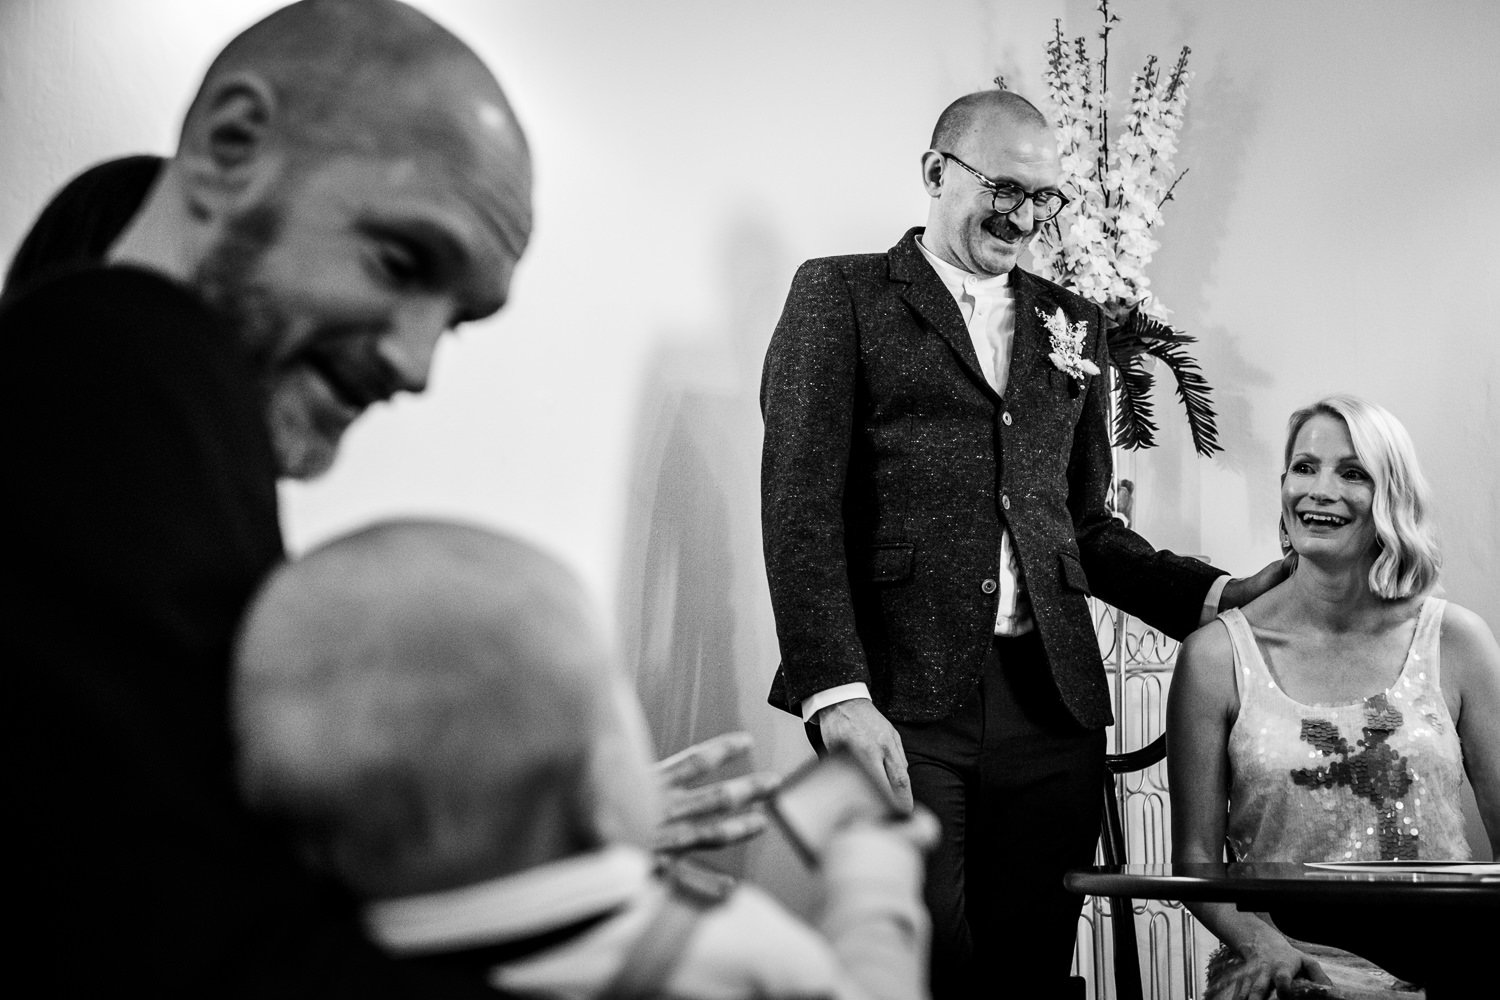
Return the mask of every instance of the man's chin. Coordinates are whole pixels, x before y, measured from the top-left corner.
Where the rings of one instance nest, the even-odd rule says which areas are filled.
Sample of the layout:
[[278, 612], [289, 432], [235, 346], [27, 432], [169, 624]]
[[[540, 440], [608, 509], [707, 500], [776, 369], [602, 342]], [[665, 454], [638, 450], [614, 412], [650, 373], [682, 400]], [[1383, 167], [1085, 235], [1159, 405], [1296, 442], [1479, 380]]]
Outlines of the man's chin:
[[358, 414], [350, 408], [335, 402], [329, 394], [326, 386], [306, 369], [295, 369], [270, 387], [267, 420], [279, 476], [283, 478], [303, 480], [315, 478], [328, 471], [336, 458], [343, 435]]
[[993, 276], [1007, 273], [1018, 263], [1019, 251], [1006, 253], [992, 251], [980, 256], [979, 263], [985, 273]]
[[274, 447], [279, 476], [286, 479], [301, 480], [311, 480], [323, 475], [331, 468], [337, 455], [338, 441], [311, 440], [301, 435], [275, 434]]
[[976, 255], [978, 264], [987, 274], [996, 275], [1008, 272], [1017, 264], [1020, 255], [1027, 244], [1023, 241], [1009, 243], [993, 237], [984, 242]]

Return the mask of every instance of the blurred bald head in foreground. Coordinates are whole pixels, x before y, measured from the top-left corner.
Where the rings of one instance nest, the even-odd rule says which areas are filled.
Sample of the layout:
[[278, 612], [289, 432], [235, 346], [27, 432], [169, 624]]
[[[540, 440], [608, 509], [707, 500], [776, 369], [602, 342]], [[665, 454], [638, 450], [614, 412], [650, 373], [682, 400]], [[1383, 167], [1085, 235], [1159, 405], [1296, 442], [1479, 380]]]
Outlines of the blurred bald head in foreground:
[[454, 524], [410, 521], [381, 524], [334, 541], [275, 572], [252, 603], [237, 646], [233, 703], [241, 793], [308, 863], [354, 892], [367, 932], [388, 954], [528, 996], [924, 996], [927, 924], [920, 900], [922, 849], [936, 838], [936, 822], [925, 812], [902, 823], [851, 822], [838, 826], [815, 875], [825, 911], [816, 930], [754, 886], [658, 866], [647, 849], [662, 811], [640, 704], [614, 664], [576, 580], [551, 557], [516, 539]]
[[141, 208], [109, 251], [110, 262], [148, 267], [190, 285], [230, 320], [265, 386], [273, 445], [282, 475], [312, 477], [331, 465], [343, 431], [373, 403], [425, 388], [439, 337], [459, 324], [489, 316], [500, 308], [531, 231], [531, 163], [525, 137], [495, 77], [468, 46], [420, 12], [393, 0], [306, 0], [277, 11], [236, 37], [213, 62], [187, 113], [176, 155], [168, 161]]
[[367, 900], [440, 891], [505, 875], [621, 841], [647, 847], [658, 817], [658, 791], [645, 724], [573, 576], [551, 557], [517, 539], [455, 524], [413, 521], [383, 524], [336, 540], [275, 572], [248, 611], [238, 649], [234, 701], [242, 788], [253, 808], [277, 822], [308, 862], [334, 875]]
[[[21, 376], [5, 400], [7, 426], [21, 428], [11, 458], [28, 473], [16, 501], [33, 528], [7, 561], [23, 595], [12, 637], [30, 711], [16, 728], [14, 760], [32, 883], [19, 896], [32, 939], [18, 947], [57, 995], [96, 995], [141, 982], [156, 996], [299, 997], [436, 995], [419, 974], [409, 981], [364, 937], [343, 890], [311, 876], [267, 837], [234, 792], [227, 699], [230, 644], [248, 599], [283, 554], [275, 480], [315, 475], [332, 464], [345, 429], [375, 402], [424, 389], [442, 333], [500, 309], [531, 230], [531, 164], [525, 137], [495, 77], [471, 49], [425, 15], [394, 0], [309, 0], [282, 8], [240, 34], [214, 59], [189, 107], [175, 154], [161, 162], [127, 161], [129, 185], [112, 174], [62, 192], [69, 203], [44, 213], [6, 280], [0, 331]], [[430, 863], [443, 872], [455, 819], [415, 811], [411, 822], [441, 846]], [[99, 816], [111, 816], [109, 836], [99, 837]]]

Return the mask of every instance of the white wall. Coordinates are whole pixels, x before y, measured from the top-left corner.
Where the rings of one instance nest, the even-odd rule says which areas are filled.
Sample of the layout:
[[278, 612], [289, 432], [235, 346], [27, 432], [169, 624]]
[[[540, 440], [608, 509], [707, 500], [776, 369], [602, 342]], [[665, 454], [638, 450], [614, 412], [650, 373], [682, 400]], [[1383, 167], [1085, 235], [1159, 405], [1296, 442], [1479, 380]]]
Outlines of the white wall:
[[[1124, 71], [1139, 64], [1148, 50], [1167, 57], [1190, 43], [1195, 78], [1178, 163], [1191, 170], [1168, 209], [1152, 281], [1180, 327], [1203, 338], [1197, 354], [1217, 391], [1226, 453], [1209, 462], [1194, 458], [1176, 420], [1163, 447], [1141, 462], [1138, 524], [1157, 543], [1208, 553], [1226, 567], [1243, 571], [1276, 554], [1277, 481], [1285, 420], [1292, 410], [1330, 392], [1352, 391], [1390, 407], [1410, 430], [1436, 494], [1445, 545], [1447, 594], [1500, 628], [1500, 462], [1500, 242], [1500, 59], [1500, 5], [1479, 0], [1325, 0], [1203, 5], [1166, 0], [1123, 3], [1111, 59]], [[1075, 34], [1095, 24], [1091, 2], [1072, 0], [1065, 7]], [[1177, 417], [1176, 399], [1160, 397], [1159, 408]]]
[[[368, 417], [326, 480], [285, 490], [285, 528], [294, 549], [382, 513], [440, 512], [520, 531], [558, 550], [577, 567], [610, 615], [646, 698], [663, 752], [734, 725], [756, 732], [763, 764], [785, 768], [808, 753], [798, 726], [762, 701], [777, 656], [761, 568], [757, 514], [758, 365], [795, 264], [812, 255], [882, 249], [926, 215], [916, 164], [938, 110], [1003, 71], [1015, 88], [1039, 97], [1043, 45], [1058, 14], [1070, 35], [1095, 32], [1093, 4], [1084, 0], [827, 0], [820, 2], [419, 0], [494, 65], [532, 139], [537, 169], [537, 231], [505, 312], [444, 345], [431, 392]], [[1165, 446], [1138, 463], [1138, 519], [1152, 540], [1247, 571], [1275, 555], [1275, 487], [1282, 421], [1293, 406], [1341, 388], [1386, 401], [1411, 428], [1442, 500], [1450, 594], [1500, 625], [1496, 464], [1500, 195], [1493, 158], [1500, 138], [1500, 7], [1487, 1], [1271, 0], [1257, 4], [1119, 1], [1116, 66], [1192, 43], [1197, 77], [1179, 162], [1193, 170], [1170, 209], [1153, 280], [1181, 326], [1205, 338], [1198, 355], [1219, 397], [1228, 454], [1212, 461], [1191, 458], [1165, 396]], [[7, 256], [46, 197], [75, 170], [106, 156], [171, 149], [181, 113], [212, 52], [275, 2], [264, 0], [0, 0], [0, 256]]]
[[[1217, 394], [1225, 453], [1208, 462], [1193, 456], [1180, 420], [1168, 423], [1161, 448], [1137, 460], [1137, 526], [1157, 544], [1210, 555], [1224, 567], [1245, 571], [1275, 556], [1279, 474], [1285, 421], [1292, 410], [1330, 392], [1355, 392], [1390, 407], [1409, 429], [1435, 493], [1444, 542], [1446, 594], [1500, 628], [1500, 320], [1500, 59], [1500, 5], [1482, 0], [1339, 0], [1196, 4], [1174, 0], [1115, 3], [1122, 19], [1110, 50], [1119, 89], [1149, 50], [1167, 58], [1188, 43], [1196, 71], [1178, 163], [1191, 170], [1170, 206], [1151, 278], [1180, 328], [1203, 338], [1196, 354]], [[1079, 35], [1097, 24], [1092, 1], [1068, 0], [1067, 28]], [[1482, 856], [1488, 844], [1466, 789], [1470, 839]], [[1157, 409], [1176, 418], [1178, 402], [1162, 391]]]

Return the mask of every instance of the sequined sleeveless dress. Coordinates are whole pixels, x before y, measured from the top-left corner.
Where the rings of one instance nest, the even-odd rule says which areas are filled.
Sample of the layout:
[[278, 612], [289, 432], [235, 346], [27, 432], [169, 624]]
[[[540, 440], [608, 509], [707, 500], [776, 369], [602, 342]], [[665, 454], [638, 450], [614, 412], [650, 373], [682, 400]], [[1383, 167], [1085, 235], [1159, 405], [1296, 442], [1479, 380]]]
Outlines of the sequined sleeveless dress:
[[1471, 857], [1460, 804], [1461, 746], [1440, 688], [1439, 638], [1445, 600], [1428, 596], [1420, 606], [1415, 632], [1400, 674], [1388, 690], [1346, 705], [1305, 705], [1286, 695], [1271, 676], [1244, 614], [1235, 609], [1219, 615], [1230, 633], [1241, 709], [1229, 735], [1230, 797], [1227, 837], [1238, 859], [1248, 861], [1466, 860]]

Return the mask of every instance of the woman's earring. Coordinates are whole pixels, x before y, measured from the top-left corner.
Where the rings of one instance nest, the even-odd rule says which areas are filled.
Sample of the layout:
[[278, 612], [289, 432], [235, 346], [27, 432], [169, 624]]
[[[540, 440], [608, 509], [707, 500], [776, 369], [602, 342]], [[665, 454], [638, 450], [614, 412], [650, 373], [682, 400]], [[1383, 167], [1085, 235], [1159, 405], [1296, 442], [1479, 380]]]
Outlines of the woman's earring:
[[1287, 529], [1284, 514], [1279, 519], [1278, 526], [1279, 540], [1282, 553], [1285, 557], [1293, 552]]

